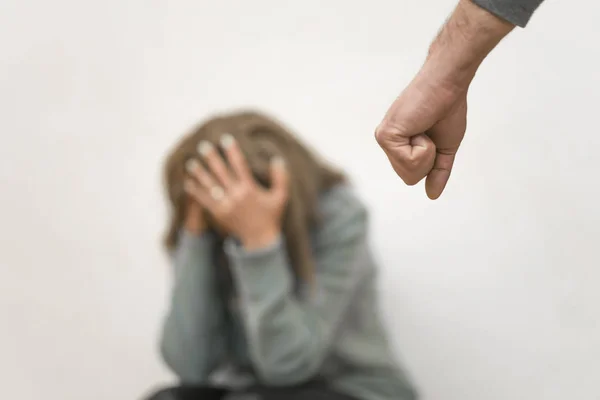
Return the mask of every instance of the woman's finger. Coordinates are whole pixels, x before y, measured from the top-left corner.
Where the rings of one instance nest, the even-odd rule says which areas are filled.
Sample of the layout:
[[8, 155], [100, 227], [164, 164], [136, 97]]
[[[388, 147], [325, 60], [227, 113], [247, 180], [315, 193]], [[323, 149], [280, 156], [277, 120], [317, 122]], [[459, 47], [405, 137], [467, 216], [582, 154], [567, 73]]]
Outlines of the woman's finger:
[[198, 182], [201, 188], [209, 189], [219, 185], [215, 181], [211, 175], [201, 164], [198, 160], [194, 159], [189, 159], [186, 164], [186, 169], [190, 175]]
[[207, 141], [201, 141], [198, 145], [198, 152], [206, 162], [212, 173], [219, 183], [226, 189], [232, 185], [232, 179], [228, 168], [225, 164], [222, 158], [211, 143]]
[[224, 150], [230, 165], [239, 180], [243, 182], [247, 183], [252, 181], [252, 176], [245, 157], [232, 134], [224, 134], [221, 138], [221, 145]]
[[272, 159], [270, 168], [271, 170], [271, 187], [269, 191], [272, 195], [278, 199], [284, 200], [287, 197], [289, 176], [284, 161], [281, 157], [277, 156]]
[[201, 205], [205, 208], [210, 211], [214, 210], [217, 204], [214, 198], [210, 196], [209, 192], [204, 188], [199, 185], [198, 182], [189, 178], [184, 181], [184, 188], [185, 192]]

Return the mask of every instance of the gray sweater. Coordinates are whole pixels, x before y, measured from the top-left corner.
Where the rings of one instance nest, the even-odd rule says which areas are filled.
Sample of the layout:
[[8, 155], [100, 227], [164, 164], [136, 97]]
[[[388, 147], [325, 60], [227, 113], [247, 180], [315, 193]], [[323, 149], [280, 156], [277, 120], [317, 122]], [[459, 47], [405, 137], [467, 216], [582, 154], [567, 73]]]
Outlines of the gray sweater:
[[184, 384], [209, 384], [217, 382], [230, 386], [259, 382], [266, 385], [279, 386], [293, 385], [315, 378], [324, 379], [340, 391], [364, 400], [411, 400], [416, 398], [415, 390], [395, 359], [380, 318], [376, 287], [377, 267], [368, 245], [366, 209], [348, 187], [339, 186], [321, 195], [320, 206], [324, 223], [311, 234], [316, 265], [316, 282], [311, 290], [296, 292], [285, 248], [281, 239], [269, 247], [256, 252], [247, 252], [233, 241], [226, 241], [224, 247], [239, 298], [237, 304], [225, 302], [217, 289], [213, 255], [215, 239], [209, 235], [197, 237], [184, 233], [173, 257], [174, 283], [170, 308], [164, 324], [161, 346], [162, 355], [166, 363]]
[[525, 27], [538, 7], [542, 4], [544, 0], [471, 0], [476, 4], [499, 17], [504, 19], [513, 24], [521, 27]]

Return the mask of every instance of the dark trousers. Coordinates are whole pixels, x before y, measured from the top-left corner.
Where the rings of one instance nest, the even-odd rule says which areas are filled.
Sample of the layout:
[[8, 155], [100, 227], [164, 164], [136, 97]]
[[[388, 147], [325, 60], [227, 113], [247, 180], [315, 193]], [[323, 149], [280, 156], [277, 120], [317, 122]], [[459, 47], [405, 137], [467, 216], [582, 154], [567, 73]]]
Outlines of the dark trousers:
[[[265, 387], [257, 386], [240, 393], [240, 399], [245, 398], [249, 400], [358, 400], [350, 396], [335, 391], [321, 383], [309, 383], [292, 387]], [[223, 400], [230, 392], [225, 389], [209, 387], [195, 386], [181, 386], [160, 390], [145, 400]]]

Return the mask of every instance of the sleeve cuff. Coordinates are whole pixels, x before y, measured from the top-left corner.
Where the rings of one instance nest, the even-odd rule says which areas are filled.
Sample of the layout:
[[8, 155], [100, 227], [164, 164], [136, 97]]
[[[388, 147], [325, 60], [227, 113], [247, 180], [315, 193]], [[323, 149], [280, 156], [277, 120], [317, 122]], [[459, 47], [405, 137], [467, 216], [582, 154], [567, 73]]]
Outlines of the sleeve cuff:
[[535, 6], [523, 6], [523, 4], [528, 2], [503, 1], [491, 0], [472, 0], [473, 3], [481, 7], [500, 18], [524, 29], [532, 17], [538, 5], [542, 1], [535, 1]]
[[289, 291], [292, 286], [292, 277], [288, 257], [282, 236], [267, 247], [252, 251], [247, 251], [233, 239], [227, 239], [225, 243], [225, 252], [229, 260], [239, 293], [245, 299], [251, 301], [257, 301], [278, 293]]
[[204, 232], [199, 235], [194, 234], [184, 229], [180, 232], [179, 237], [181, 247], [190, 248], [196, 248], [198, 247], [203, 248], [207, 246], [212, 245], [214, 241], [213, 235], [209, 232]]

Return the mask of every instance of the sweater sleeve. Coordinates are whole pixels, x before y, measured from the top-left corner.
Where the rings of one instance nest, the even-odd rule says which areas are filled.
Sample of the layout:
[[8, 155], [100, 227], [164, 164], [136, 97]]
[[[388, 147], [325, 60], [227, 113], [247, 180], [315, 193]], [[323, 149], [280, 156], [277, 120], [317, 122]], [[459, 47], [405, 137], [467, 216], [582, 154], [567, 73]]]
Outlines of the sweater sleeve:
[[316, 269], [316, 280], [308, 300], [299, 300], [293, 291], [294, 282], [285, 247], [281, 238], [269, 247], [258, 251], [246, 252], [233, 241], [227, 242], [225, 248], [230, 260], [241, 300], [242, 314], [249, 346], [249, 351], [256, 373], [265, 384], [280, 386], [297, 384], [310, 379], [317, 374], [332, 345], [339, 324], [348, 307], [360, 279], [358, 266], [368, 257], [366, 250], [366, 211], [361, 207], [341, 203], [336, 205], [339, 211], [321, 229], [315, 251]]
[[211, 373], [222, 358], [226, 348], [224, 330], [224, 312], [217, 292], [215, 270], [212, 264], [212, 254], [213, 238], [208, 235], [199, 237], [183, 232], [180, 238], [180, 243], [171, 258], [174, 271], [174, 283], [169, 311], [164, 322], [160, 349], [164, 361], [184, 384], [199, 384], [206, 383]]
[[522, 27], [526, 26], [536, 10], [542, 4], [544, 0], [472, 0], [473, 3], [485, 9], [495, 15], [515, 25]]

